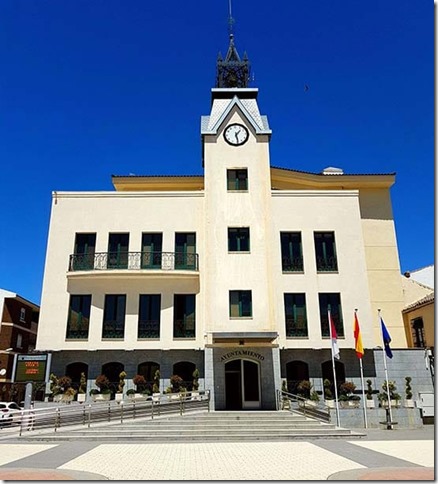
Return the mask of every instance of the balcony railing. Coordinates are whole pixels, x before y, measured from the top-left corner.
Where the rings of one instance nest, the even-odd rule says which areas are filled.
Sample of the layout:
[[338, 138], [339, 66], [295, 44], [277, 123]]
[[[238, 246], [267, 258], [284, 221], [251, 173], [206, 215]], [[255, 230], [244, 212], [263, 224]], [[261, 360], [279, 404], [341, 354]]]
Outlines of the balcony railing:
[[331, 257], [318, 257], [316, 258], [317, 270], [319, 272], [338, 272], [337, 258], [334, 256]]
[[286, 318], [286, 338], [293, 338], [295, 337], [300, 338], [307, 338], [308, 336], [307, 320], [298, 320], [291, 318]]
[[194, 318], [188, 318], [184, 320], [174, 320], [174, 338], [195, 338], [195, 322]]
[[283, 257], [282, 260], [282, 271], [285, 272], [303, 272], [303, 258], [301, 257], [292, 258], [288, 257]]
[[74, 254], [70, 255], [69, 266], [69, 271], [85, 271], [118, 270], [122, 269], [127, 270], [175, 270], [198, 271], [198, 254], [173, 252], [102, 252], [104, 253], [84, 254]]
[[138, 339], [155, 339], [160, 338], [160, 320], [140, 320], [138, 326]]

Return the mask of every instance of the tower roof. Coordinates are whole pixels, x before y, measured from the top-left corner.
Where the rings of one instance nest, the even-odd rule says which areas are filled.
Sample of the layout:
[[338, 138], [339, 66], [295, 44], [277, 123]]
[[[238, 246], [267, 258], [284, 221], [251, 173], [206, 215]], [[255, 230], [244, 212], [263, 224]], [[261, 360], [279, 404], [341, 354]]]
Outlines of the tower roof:
[[246, 52], [244, 54], [242, 59], [241, 59], [234, 43], [234, 34], [230, 32], [230, 41], [227, 53], [224, 60], [219, 52], [217, 63], [216, 88], [246, 88], [249, 86], [250, 74], [250, 64]]

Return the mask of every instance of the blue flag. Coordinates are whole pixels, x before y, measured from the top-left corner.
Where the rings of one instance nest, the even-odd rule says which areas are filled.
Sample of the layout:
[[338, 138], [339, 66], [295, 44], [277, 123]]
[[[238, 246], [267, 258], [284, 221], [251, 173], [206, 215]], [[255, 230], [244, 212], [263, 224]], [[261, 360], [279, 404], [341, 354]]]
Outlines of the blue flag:
[[380, 318], [383, 338], [384, 348], [385, 348], [385, 352], [388, 358], [392, 358], [393, 356], [391, 349], [389, 345], [391, 341], [391, 338], [382, 318]]

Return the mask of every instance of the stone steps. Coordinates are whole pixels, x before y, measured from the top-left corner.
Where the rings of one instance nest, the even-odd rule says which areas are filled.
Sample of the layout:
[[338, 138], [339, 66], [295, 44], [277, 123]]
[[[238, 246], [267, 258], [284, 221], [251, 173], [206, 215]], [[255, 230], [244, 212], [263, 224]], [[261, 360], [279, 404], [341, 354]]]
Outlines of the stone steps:
[[81, 427], [73, 429], [61, 428], [57, 431], [28, 433], [22, 436], [20, 440], [57, 441], [79, 440], [90, 441], [118, 441], [169, 442], [266, 441], [282, 441], [300, 439], [337, 438], [356, 438], [364, 434], [353, 433], [348, 429], [337, 427], [333, 424], [324, 423], [288, 412], [259, 412], [217, 412], [189, 414], [174, 417], [164, 416], [152, 419], [147, 418], [124, 421], [124, 423], [102, 424], [88, 428]]

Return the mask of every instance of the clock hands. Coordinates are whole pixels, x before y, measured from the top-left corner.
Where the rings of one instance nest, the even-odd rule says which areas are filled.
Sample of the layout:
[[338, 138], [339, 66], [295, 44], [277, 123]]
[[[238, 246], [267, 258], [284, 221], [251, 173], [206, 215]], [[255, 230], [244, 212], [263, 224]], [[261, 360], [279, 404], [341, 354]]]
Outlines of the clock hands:
[[239, 136], [238, 136], [241, 131], [240, 128], [239, 130], [235, 132], [235, 137], [237, 142], [239, 142]]

